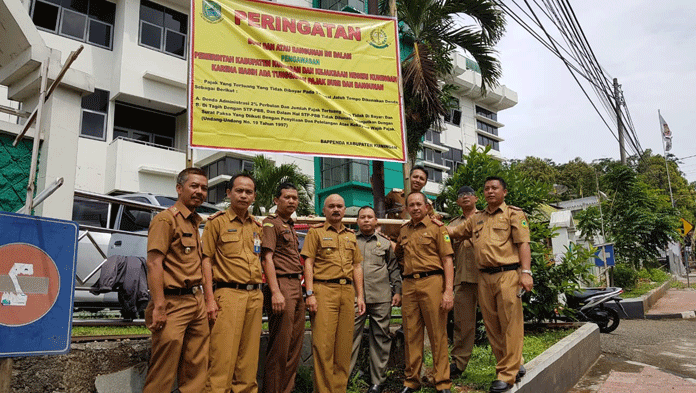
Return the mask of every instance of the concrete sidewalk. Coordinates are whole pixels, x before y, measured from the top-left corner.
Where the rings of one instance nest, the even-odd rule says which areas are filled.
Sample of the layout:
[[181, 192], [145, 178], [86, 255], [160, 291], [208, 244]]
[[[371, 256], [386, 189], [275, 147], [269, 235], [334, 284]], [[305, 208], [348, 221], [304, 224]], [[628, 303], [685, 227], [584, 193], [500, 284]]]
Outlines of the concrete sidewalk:
[[[684, 318], [685, 319], [696, 318], [696, 291], [693, 287], [696, 282], [696, 274], [689, 275], [689, 281], [692, 287], [683, 289], [670, 288], [645, 314], [646, 319]], [[678, 280], [685, 284], [687, 283], [686, 276]]]

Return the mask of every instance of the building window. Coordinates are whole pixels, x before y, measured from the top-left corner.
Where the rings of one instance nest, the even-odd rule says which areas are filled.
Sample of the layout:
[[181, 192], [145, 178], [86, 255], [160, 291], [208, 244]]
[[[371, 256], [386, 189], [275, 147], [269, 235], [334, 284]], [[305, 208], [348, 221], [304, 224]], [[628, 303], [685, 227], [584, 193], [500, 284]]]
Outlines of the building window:
[[493, 150], [499, 151], [499, 143], [498, 141], [491, 138], [489, 138], [480, 134], [478, 134], [478, 144], [483, 147], [488, 146], [490, 145]]
[[99, 89], [95, 89], [94, 93], [87, 95], [82, 98], [81, 123], [81, 127], [80, 136], [103, 141], [106, 139], [106, 129], [109, 100], [109, 92]]
[[425, 141], [427, 141], [432, 143], [436, 145], [441, 145], [440, 133], [433, 130], [427, 130], [425, 136]]
[[426, 171], [428, 175], [428, 180], [429, 182], [433, 182], [442, 183], [443, 176], [442, 175], [442, 171], [439, 170], [431, 167], [425, 166]]
[[369, 162], [365, 160], [359, 160], [336, 158], [321, 158], [321, 171], [322, 187], [327, 188], [352, 181], [369, 184]]
[[35, 25], [41, 29], [80, 41], [88, 43], [108, 49], [112, 49], [113, 30], [116, 5], [105, 0], [36, 0], [32, 12], [32, 19]]
[[[205, 172], [209, 180], [222, 175], [231, 176], [242, 171], [249, 172], [253, 172], [253, 163], [254, 162], [238, 158], [230, 157], [224, 157], [200, 168]], [[208, 188], [208, 202], [215, 204], [223, 202], [226, 197], [226, 182], [223, 182]]]
[[116, 103], [114, 117], [114, 131], [113, 140], [120, 137], [143, 142], [148, 144], [152, 144], [162, 147], [173, 148], [174, 146], [176, 127], [176, 117], [173, 115], [155, 111], [148, 109], [121, 103]]
[[497, 113], [488, 110], [478, 106], [476, 106], [476, 114], [480, 116], [485, 117], [489, 119], [497, 122]]
[[320, 0], [320, 7], [321, 9], [341, 11], [344, 7], [349, 6], [359, 11], [363, 12], [367, 12], [364, 0]]
[[478, 129], [489, 133], [494, 135], [498, 135], [498, 128], [494, 126], [490, 125], [479, 120], [477, 120], [477, 127]]
[[187, 15], [146, 0], [142, 0], [140, 8], [140, 30], [139, 41], [140, 45], [184, 59], [186, 58], [186, 51], [188, 20]]
[[458, 126], [460, 126], [461, 122], [461, 118], [462, 112], [460, 109], [460, 104], [458, 99], [453, 99], [453, 108], [448, 110], [444, 117], [445, 122]]

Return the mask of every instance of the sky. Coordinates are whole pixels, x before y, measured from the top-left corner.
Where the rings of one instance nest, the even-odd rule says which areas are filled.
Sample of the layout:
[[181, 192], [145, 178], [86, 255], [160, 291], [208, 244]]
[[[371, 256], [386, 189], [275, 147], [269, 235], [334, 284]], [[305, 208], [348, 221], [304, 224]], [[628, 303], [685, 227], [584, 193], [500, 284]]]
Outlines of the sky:
[[[696, 84], [696, 25], [693, 17], [696, 13], [696, 1], [692, 0], [570, 0], [571, 6], [599, 63], [612, 78], [618, 78], [643, 151], [651, 148], [654, 154], [663, 154], [658, 108], [673, 134], [672, 154], [679, 158], [696, 155]], [[500, 145], [502, 155], [509, 159], [523, 159], [528, 156], [548, 158], [559, 164], [579, 157], [588, 162], [600, 158], [619, 159], [619, 144], [584, 95], [563, 62], [509, 17], [506, 35], [497, 46], [504, 73], [500, 82], [518, 93], [518, 105], [498, 114], [498, 121], [506, 125], [499, 132], [505, 140]], [[680, 168], [690, 182], [696, 181], [696, 157], [683, 159]], [[511, 0], [504, 0], [507, 5], [518, 11]], [[547, 19], [543, 25], [555, 29]], [[594, 90], [587, 90], [591, 97], [596, 98]], [[599, 105], [600, 113], [605, 114], [604, 106]], [[515, 1], [524, 7], [524, 0]]]

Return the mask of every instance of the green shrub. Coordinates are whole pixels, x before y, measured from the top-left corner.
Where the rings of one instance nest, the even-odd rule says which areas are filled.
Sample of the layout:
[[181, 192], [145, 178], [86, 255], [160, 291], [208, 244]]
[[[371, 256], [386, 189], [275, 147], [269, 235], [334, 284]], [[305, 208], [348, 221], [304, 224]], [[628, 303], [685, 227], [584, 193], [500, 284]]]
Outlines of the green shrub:
[[623, 264], [616, 264], [613, 270], [614, 285], [622, 288], [627, 291], [635, 288], [638, 277], [638, 273], [634, 270], [632, 266]]
[[658, 268], [654, 268], [656, 269], [649, 269], [651, 276], [652, 281], [660, 283], [668, 280], [671, 278], [670, 274]]

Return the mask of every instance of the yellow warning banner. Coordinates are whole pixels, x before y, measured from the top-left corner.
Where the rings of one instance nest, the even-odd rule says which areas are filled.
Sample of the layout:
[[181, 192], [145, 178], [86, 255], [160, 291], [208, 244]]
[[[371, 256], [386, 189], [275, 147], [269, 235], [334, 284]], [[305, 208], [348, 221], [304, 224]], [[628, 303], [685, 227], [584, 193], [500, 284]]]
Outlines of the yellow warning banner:
[[193, 0], [191, 7], [192, 27], [191, 31], [189, 93], [189, 143], [192, 148], [201, 148], [293, 153], [326, 156], [337, 156], [399, 161], [406, 161], [405, 136], [400, 84], [399, 52], [396, 20], [392, 18], [303, 8], [262, 1], [234, 0]]

